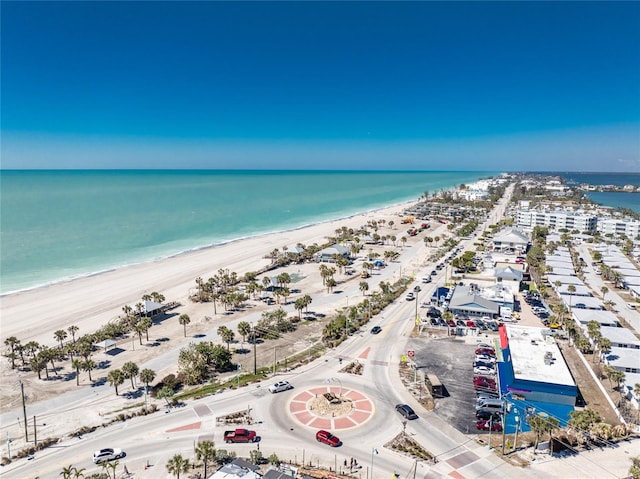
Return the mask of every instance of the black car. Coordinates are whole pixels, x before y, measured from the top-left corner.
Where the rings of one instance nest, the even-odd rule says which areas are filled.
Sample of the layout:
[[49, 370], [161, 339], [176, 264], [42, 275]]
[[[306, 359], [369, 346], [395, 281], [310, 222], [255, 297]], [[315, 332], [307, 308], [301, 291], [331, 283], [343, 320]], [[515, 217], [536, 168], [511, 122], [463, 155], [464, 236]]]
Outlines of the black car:
[[411, 407], [405, 404], [398, 404], [395, 408], [402, 416], [409, 420], [417, 419], [418, 417], [417, 415]]
[[374, 326], [371, 330], [371, 334], [376, 334], [380, 333], [382, 329], [381, 328], [380, 326]]
[[500, 413], [487, 411], [485, 410], [477, 410], [475, 415], [477, 420], [490, 420], [497, 421], [501, 421], [501, 417]]

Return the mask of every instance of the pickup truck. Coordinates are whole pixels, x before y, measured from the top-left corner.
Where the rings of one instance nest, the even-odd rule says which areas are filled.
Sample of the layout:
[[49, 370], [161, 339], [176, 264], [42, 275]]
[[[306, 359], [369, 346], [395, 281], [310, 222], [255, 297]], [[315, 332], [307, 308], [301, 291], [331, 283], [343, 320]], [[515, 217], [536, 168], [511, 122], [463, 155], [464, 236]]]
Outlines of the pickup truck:
[[227, 443], [242, 443], [255, 442], [259, 439], [255, 431], [246, 429], [239, 428], [234, 430], [224, 432], [224, 441]]

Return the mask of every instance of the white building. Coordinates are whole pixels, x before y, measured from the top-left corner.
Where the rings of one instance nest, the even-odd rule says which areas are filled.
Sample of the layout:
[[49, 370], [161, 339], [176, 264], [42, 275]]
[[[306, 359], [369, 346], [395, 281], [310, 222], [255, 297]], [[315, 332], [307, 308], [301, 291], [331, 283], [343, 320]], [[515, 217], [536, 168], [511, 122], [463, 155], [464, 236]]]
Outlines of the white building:
[[491, 246], [494, 251], [511, 252], [525, 252], [529, 243], [529, 238], [527, 234], [516, 228], [506, 228], [495, 235], [491, 242]]
[[516, 217], [516, 221], [517, 227], [527, 230], [531, 230], [536, 226], [547, 227], [553, 230], [566, 229], [570, 231], [577, 230], [580, 232], [595, 232], [598, 221], [597, 217], [591, 214], [587, 214], [583, 212], [558, 210], [551, 211], [533, 210], [518, 210]]
[[634, 239], [640, 236], [640, 221], [628, 219], [618, 219], [610, 218], [608, 219], [600, 219], [597, 223], [597, 231], [604, 235], [607, 234], [624, 234], [629, 238]]

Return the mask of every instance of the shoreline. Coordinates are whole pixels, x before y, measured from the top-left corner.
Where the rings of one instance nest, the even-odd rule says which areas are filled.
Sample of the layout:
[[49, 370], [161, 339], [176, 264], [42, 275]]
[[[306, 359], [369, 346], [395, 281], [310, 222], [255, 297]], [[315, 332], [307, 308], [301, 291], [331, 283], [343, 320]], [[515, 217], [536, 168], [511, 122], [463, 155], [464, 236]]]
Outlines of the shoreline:
[[399, 217], [405, 208], [420, 200], [416, 199], [356, 213], [347, 216], [284, 230], [250, 236], [182, 252], [168, 257], [115, 268], [41, 286], [3, 294], [0, 309], [2, 320], [1, 341], [13, 335], [23, 342], [31, 340], [53, 343], [52, 337], [55, 330], [73, 325], [79, 326], [81, 334], [91, 332], [119, 315], [123, 306], [136, 304], [144, 294], [156, 291], [165, 295], [167, 302], [176, 301], [186, 304], [190, 290], [194, 289], [196, 277], [210, 277], [221, 268], [243, 274], [248, 271], [255, 271], [271, 262], [263, 257], [274, 249], [301, 243], [308, 245], [321, 242], [335, 233], [335, 226], [360, 227], [374, 214], [396, 220], [400, 227]]
[[378, 212], [391, 208], [401, 207], [405, 208], [421, 200], [413, 199], [374, 208], [349, 214], [335, 218], [323, 219], [316, 222], [305, 223], [301, 225], [283, 229], [256, 233], [245, 236], [233, 238], [214, 243], [197, 246], [181, 251], [144, 260], [136, 261], [129, 263], [108, 266], [102, 269], [56, 279], [47, 282], [8, 291], [0, 293], [0, 299], [4, 299], [15, 295], [37, 290], [43, 290], [57, 285], [73, 283], [73, 282], [98, 276], [114, 272], [124, 268], [128, 268], [143, 265], [157, 263], [162, 261], [187, 255], [247, 240], [279, 234], [297, 231], [337, 221], [345, 221], [356, 217]]

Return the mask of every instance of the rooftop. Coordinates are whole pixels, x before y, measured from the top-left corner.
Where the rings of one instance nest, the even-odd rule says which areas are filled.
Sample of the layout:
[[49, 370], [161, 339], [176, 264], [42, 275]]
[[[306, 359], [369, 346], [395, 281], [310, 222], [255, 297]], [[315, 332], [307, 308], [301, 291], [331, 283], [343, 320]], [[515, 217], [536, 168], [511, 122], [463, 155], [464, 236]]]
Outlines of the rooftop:
[[[553, 337], [542, 332], [548, 332], [548, 329], [533, 327], [515, 326], [507, 325], [506, 329], [509, 342], [509, 348], [514, 371], [514, 375], [516, 379], [571, 386], [576, 386], [575, 382]], [[550, 357], [551, 361], [545, 360]]]

